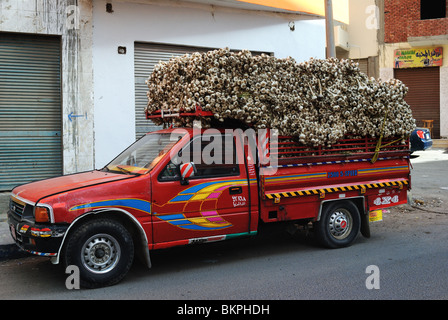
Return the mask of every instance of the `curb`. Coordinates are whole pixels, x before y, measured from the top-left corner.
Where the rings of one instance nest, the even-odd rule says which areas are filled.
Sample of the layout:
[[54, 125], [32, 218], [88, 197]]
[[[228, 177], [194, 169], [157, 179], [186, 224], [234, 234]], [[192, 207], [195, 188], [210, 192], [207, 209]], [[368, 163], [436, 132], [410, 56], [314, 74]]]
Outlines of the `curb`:
[[448, 139], [433, 139], [433, 148], [441, 148], [445, 149], [448, 148]]

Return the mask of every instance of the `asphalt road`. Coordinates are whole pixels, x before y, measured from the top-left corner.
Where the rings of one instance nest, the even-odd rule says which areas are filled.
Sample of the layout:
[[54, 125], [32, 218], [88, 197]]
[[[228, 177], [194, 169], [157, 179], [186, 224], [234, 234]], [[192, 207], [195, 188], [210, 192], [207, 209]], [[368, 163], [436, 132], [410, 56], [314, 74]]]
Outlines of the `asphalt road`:
[[[384, 221], [371, 223], [372, 238], [366, 239], [360, 236], [350, 248], [331, 250], [323, 249], [315, 245], [312, 235], [303, 233], [294, 237], [280, 230], [269, 230], [268, 234], [246, 239], [237, 239], [224, 242], [163, 250], [151, 254], [153, 268], [149, 270], [136, 261], [127, 277], [120, 283], [112, 287], [89, 290], [68, 290], [65, 285], [67, 275], [61, 267], [53, 265], [46, 258], [30, 256], [8, 260], [0, 261], [0, 299], [53, 299], [57, 300], [80, 299], [102, 299], [123, 300], [130, 299], [193, 300], [197, 303], [204, 303], [208, 300], [288, 300], [329, 299], [360, 300], [381, 299], [448, 300], [448, 154], [442, 150], [429, 150], [412, 159], [413, 204], [391, 209], [384, 214]], [[378, 288], [368, 289], [366, 285], [374, 274]], [[372, 265], [377, 267], [377, 273], [366, 273]]]

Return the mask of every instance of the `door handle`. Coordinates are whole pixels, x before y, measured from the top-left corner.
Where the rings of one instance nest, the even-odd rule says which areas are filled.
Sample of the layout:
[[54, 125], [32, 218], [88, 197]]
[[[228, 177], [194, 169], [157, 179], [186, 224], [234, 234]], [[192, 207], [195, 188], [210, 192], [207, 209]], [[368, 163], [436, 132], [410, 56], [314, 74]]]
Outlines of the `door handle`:
[[242, 187], [230, 187], [229, 190], [229, 194], [233, 195], [234, 194], [241, 194], [242, 192]]

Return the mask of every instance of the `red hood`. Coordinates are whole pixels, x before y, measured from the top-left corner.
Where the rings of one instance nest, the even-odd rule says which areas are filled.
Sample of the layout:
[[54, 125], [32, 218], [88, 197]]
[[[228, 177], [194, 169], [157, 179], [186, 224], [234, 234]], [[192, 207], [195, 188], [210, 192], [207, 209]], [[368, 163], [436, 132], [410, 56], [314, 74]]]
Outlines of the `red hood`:
[[98, 171], [92, 171], [90, 172], [80, 173], [53, 178], [30, 183], [17, 187], [13, 191], [13, 195], [19, 196], [21, 198], [32, 202], [36, 202], [40, 199], [47, 196], [60, 193], [71, 190], [102, 183], [126, 179], [134, 176], [132, 176], [121, 174], [116, 174]]

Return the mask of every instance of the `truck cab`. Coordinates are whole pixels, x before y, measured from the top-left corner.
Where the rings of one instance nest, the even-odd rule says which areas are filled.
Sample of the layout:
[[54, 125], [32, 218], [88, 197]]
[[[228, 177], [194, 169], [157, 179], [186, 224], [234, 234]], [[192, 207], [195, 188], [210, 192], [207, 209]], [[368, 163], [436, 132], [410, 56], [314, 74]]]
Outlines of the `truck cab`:
[[[215, 138], [203, 134], [193, 139], [193, 129], [168, 129], [147, 134], [133, 144], [102, 169], [59, 177], [31, 183], [15, 188], [12, 192], [8, 214], [12, 237], [21, 248], [33, 254], [51, 257], [54, 263], [64, 262], [67, 266], [73, 264], [79, 266], [86, 286], [90, 283], [113, 284], [121, 279], [113, 274], [125, 275], [136, 252], [150, 265], [149, 250], [193, 243], [199, 243], [250, 234], [257, 229], [257, 195], [255, 171], [249, 176], [239, 140], [219, 132], [214, 132]], [[222, 146], [226, 138], [231, 138], [231, 148], [212, 151], [215, 161], [211, 163], [203, 163], [200, 154], [206, 149], [209, 141], [222, 136]], [[200, 159], [194, 163], [195, 173], [187, 179], [181, 175], [179, 153], [185, 157], [187, 150], [192, 160]], [[193, 148], [197, 143], [200, 148]]]

